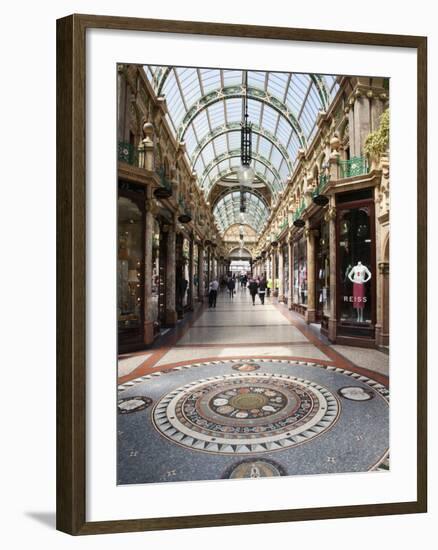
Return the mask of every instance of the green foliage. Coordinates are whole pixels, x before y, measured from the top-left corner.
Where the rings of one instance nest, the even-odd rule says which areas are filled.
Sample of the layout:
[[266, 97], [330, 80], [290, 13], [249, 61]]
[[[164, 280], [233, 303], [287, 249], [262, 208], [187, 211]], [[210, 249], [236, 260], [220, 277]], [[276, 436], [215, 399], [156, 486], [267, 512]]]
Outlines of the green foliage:
[[382, 114], [380, 118], [380, 123], [379, 127], [376, 131], [372, 132], [367, 136], [364, 147], [364, 151], [371, 157], [380, 158], [387, 150], [389, 143], [389, 109], [386, 109]]

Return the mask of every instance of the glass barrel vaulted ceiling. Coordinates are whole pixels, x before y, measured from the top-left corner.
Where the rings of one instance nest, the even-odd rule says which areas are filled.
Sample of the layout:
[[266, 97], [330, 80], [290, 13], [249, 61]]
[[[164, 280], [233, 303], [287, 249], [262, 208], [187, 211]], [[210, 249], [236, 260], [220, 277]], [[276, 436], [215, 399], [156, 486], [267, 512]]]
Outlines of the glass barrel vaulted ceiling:
[[248, 90], [244, 85], [244, 71], [236, 70], [168, 67], [146, 65], [144, 70], [157, 96], [165, 97], [168, 110], [167, 118], [176, 138], [185, 142], [189, 159], [198, 179], [198, 184], [208, 199], [216, 185], [230, 186], [229, 193], [221, 195], [213, 210], [219, 229], [223, 232], [233, 224], [246, 223], [259, 232], [269, 214], [269, 207], [249, 188], [245, 187], [246, 211], [243, 217], [240, 211], [240, 194], [238, 190], [237, 170], [240, 166], [240, 123], [242, 119], [243, 99], [247, 93], [249, 120], [252, 124], [252, 164], [256, 175], [254, 187], [266, 187], [273, 202], [285, 187], [288, 176], [292, 173], [297, 162], [298, 150], [311, 142], [317, 127], [317, 117], [320, 110], [327, 110], [338, 88], [335, 76], [291, 73], [248, 71]]

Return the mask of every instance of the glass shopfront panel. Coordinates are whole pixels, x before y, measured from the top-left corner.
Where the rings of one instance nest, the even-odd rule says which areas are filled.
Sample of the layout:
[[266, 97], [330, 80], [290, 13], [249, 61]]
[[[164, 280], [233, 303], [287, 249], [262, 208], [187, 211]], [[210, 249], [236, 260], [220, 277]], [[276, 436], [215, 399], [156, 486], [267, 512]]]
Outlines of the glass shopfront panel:
[[370, 326], [373, 322], [373, 279], [375, 275], [373, 271], [373, 250], [374, 246], [373, 213], [373, 203], [369, 202], [347, 208], [338, 208], [339, 260], [339, 289], [340, 322], [346, 324], [360, 326]]
[[293, 303], [300, 305], [307, 305], [307, 297], [308, 293], [307, 286], [307, 247], [306, 238], [302, 237], [299, 241], [294, 243], [294, 267], [293, 290]]
[[119, 333], [123, 339], [123, 334], [141, 331], [143, 320], [143, 214], [135, 201], [122, 195], [118, 199], [118, 251], [117, 274], [117, 296]]
[[152, 246], [152, 274], [151, 297], [153, 316], [156, 326], [159, 324], [159, 305], [160, 283], [160, 226], [156, 219], [154, 222], [154, 228]]
[[183, 244], [183, 248], [182, 252], [183, 256], [182, 295], [182, 299], [183, 307], [187, 307], [190, 303], [189, 287], [190, 273], [190, 241], [184, 237]]
[[194, 260], [193, 281], [193, 289], [194, 295], [195, 297], [199, 296], [199, 264], [198, 255], [199, 253], [197, 244], [194, 244], [193, 249]]
[[283, 292], [285, 297], [287, 298], [289, 294], [289, 247], [290, 246], [286, 245], [283, 248]]
[[317, 311], [320, 316], [329, 317], [330, 313], [330, 252], [329, 248], [330, 244], [329, 237], [329, 223], [322, 221], [319, 232], [319, 238], [317, 242], [316, 273], [316, 289]]

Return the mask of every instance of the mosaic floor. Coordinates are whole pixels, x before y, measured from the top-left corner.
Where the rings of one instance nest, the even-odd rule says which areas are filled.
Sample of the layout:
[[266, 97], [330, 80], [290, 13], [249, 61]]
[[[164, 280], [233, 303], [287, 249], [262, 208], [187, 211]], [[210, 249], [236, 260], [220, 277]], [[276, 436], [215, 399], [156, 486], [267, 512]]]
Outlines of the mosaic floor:
[[121, 358], [119, 364], [118, 429], [118, 484], [250, 477], [338, 473], [388, 469], [389, 413], [389, 397], [387, 377], [380, 372], [363, 369], [318, 340], [295, 315], [276, 303], [252, 307], [245, 291], [239, 291], [233, 303], [221, 294], [216, 310], [205, 309], [176, 337], [154, 351]]

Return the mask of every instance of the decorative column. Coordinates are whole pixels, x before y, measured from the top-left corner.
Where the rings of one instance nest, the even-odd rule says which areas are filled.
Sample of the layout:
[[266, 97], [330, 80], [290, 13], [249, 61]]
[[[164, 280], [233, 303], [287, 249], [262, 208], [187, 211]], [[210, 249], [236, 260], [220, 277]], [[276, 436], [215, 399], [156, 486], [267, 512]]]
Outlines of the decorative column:
[[165, 321], [167, 326], [174, 326], [177, 320], [176, 303], [176, 245], [176, 236], [175, 225], [168, 226], [167, 243], [166, 281], [166, 304]]
[[305, 319], [308, 324], [315, 322], [316, 316], [316, 307], [315, 284], [315, 231], [307, 227], [304, 233], [307, 240], [307, 308], [305, 316]]
[[289, 276], [288, 299], [288, 307], [291, 311], [293, 300], [293, 285], [294, 277], [293, 268], [294, 264], [293, 255], [293, 242], [291, 237], [289, 237], [287, 246], [289, 247], [288, 262], [289, 260]]
[[154, 313], [152, 301], [152, 266], [153, 244], [154, 222], [154, 201], [150, 198], [151, 190], [148, 186], [147, 193], [150, 197], [146, 199], [145, 206], [145, 232], [144, 267], [144, 321], [143, 340], [144, 344], [151, 344], [154, 339]]
[[370, 102], [369, 98], [365, 96], [358, 90], [355, 91], [356, 99], [354, 103], [354, 131], [355, 153], [356, 156], [361, 156], [364, 143], [370, 131]]
[[189, 304], [191, 312], [194, 308], [194, 278], [195, 268], [194, 245], [195, 243], [193, 235], [190, 239], [189, 258], [189, 283], [188, 287], [190, 300]]
[[278, 299], [280, 302], [284, 302], [285, 298], [284, 293], [284, 263], [283, 250], [281, 244], [279, 247], [278, 264], [279, 262], [278, 269], [278, 278], [279, 282], [278, 295]]
[[205, 290], [204, 277], [204, 248], [201, 242], [198, 245], [198, 300], [203, 303]]
[[337, 326], [337, 282], [336, 261], [337, 257], [336, 228], [336, 218], [335, 197], [333, 194], [330, 198], [330, 205], [325, 215], [325, 219], [329, 222], [329, 253], [330, 275], [330, 284], [329, 291], [330, 301], [328, 327], [328, 339], [332, 342], [336, 342]]
[[381, 287], [381, 301], [382, 305], [381, 318], [381, 324], [379, 328], [376, 323], [376, 344], [379, 346], [389, 346], [389, 262], [384, 261], [378, 263], [378, 268]]
[[272, 248], [271, 255], [271, 269], [272, 289], [272, 294], [275, 298], [276, 297], [278, 296], [278, 292], [276, 289], [276, 259], [277, 261], [276, 254], [276, 250]]

